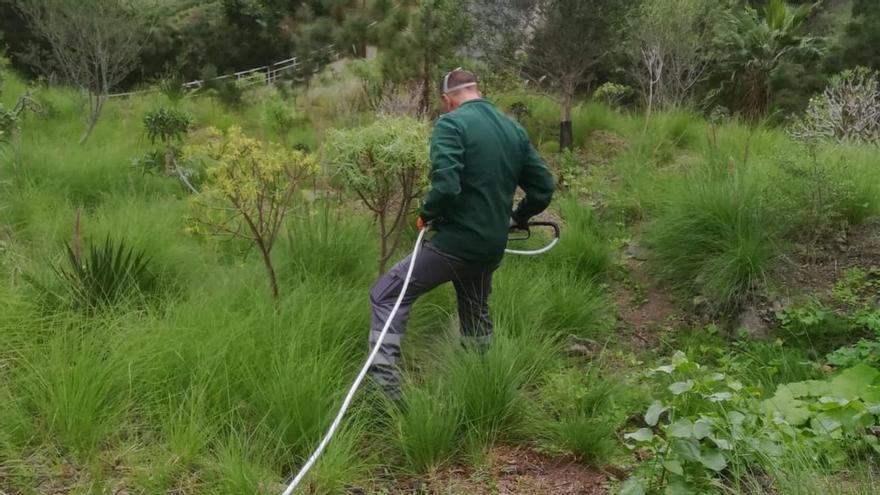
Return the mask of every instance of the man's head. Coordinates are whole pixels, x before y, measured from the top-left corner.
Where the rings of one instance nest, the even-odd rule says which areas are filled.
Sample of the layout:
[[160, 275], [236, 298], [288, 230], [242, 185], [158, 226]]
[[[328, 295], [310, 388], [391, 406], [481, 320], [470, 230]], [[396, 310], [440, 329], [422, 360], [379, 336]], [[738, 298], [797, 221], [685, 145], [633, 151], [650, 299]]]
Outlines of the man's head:
[[473, 73], [458, 68], [445, 74], [441, 80], [439, 87], [443, 101], [444, 112], [450, 112], [466, 101], [481, 98], [476, 79]]

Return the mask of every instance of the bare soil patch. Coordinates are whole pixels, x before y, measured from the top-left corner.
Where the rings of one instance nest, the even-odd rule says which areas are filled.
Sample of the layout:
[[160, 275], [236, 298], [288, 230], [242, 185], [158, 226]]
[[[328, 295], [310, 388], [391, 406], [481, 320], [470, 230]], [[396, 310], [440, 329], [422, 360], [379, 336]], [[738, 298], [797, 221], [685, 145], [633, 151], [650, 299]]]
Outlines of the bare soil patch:
[[609, 481], [604, 473], [586, 467], [569, 458], [550, 458], [524, 447], [499, 446], [490, 453], [488, 465], [481, 469], [457, 466], [442, 471], [429, 480], [410, 480], [400, 483], [391, 493], [395, 495], [561, 495], [603, 495], [609, 493]]

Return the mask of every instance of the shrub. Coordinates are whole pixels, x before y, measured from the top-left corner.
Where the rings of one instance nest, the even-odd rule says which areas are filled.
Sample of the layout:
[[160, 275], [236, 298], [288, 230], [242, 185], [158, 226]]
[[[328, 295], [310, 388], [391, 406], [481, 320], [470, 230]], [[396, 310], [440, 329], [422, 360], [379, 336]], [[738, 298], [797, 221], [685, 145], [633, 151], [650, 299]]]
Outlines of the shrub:
[[187, 94], [187, 90], [184, 86], [185, 82], [184, 78], [179, 71], [169, 71], [157, 81], [157, 86], [159, 90], [169, 101], [175, 108]]
[[606, 82], [597, 88], [593, 95], [594, 98], [603, 102], [607, 105], [613, 107], [619, 107], [623, 106], [631, 99], [634, 94], [634, 90], [630, 87], [626, 85], [610, 82]]
[[187, 159], [204, 164], [208, 169], [209, 182], [193, 201], [193, 215], [189, 220], [195, 231], [244, 239], [254, 243], [259, 250], [266, 270], [273, 297], [278, 299], [278, 284], [271, 253], [285, 217], [291, 207], [298, 188], [305, 179], [317, 172], [318, 164], [312, 156], [297, 150], [286, 150], [273, 143], [263, 143], [244, 135], [240, 128], [232, 127], [225, 136], [212, 128], [206, 144], [189, 146], [184, 151]]
[[125, 241], [114, 241], [109, 235], [102, 245], [91, 244], [87, 257], [81, 255], [76, 248], [66, 245], [66, 265], [55, 266], [55, 273], [63, 285], [73, 304], [80, 309], [94, 311], [114, 305], [138, 293], [146, 292], [154, 281], [148, 269], [149, 261], [145, 253], [127, 245]]
[[407, 117], [382, 117], [372, 124], [354, 129], [339, 129], [329, 132], [324, 146], [322, 155], [333, 180], [356, 193], [361, 202], [373, 213], [379, 228], [379, 271], [384, 273], [386, 265], [399, 244], [410, 213], [412, 202], [422, 194], [428, 169], [428, 128], [425, 122]]
[[273, 98], [265, 104], [263, 119], [266, 124], [280, 140], [283, 145], [287, 146], [290, 133], [303, 119], [295, 113], [291, 105], [279, 98]]
[[165, 162], [164, 167], [166, 175], [172, 175], [176, 167], [175, 159], [179, 152], [179, 144], [182, 139], [191, 129], [193, 125], [193, 118], [188, 114], [173, 108], [161, 107], [146, 114], [143, 121], [147, 137], [152, 144], [161, 143], [165, 148]]
[[834, 140], [839, 142], [880, 143], [880, 72], [859, 67], [853, 70], [848, 70], [834, 77], [823, 93], [811, 99], [809, 106], [804, 116], [794, 121], [788, 130], [789, 134], [796, 139], [812, 141], [821, 140]]
[[822, 153], [814, 146], [809, 146], [806, 152], [793, 153], [776, 159], [781, 177], [775, 177], [772, 183], [775, 191], [774, 197], [783, 214], [790, 218], [791, 235], [798, 240], [812, 244], [829, 237], [849, 225], [858, 225], [875, 212], [877, 186], [868, 171], [859, 169], [859, 165], [840, 153]]

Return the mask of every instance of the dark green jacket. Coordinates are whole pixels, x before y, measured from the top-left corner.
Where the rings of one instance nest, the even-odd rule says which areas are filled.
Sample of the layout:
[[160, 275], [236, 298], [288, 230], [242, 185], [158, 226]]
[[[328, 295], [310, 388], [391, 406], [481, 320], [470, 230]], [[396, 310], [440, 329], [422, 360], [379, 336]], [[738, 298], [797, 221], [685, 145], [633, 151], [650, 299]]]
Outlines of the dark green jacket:
[[[431, 141], [432, 187], [425, 200], [420, 212], [423, 219], [433, 222], [436, 232], [431, 242], [440, 250], [468, 261], [479, 263], [497, 263], [502, 259], [508, 236], [510, 218], [522, 222], [541, 212], [549, 205], [555, 187], [552, 175], [530, 142], [526, 133], [521, 127], [485, 99], [466, 101], [456, 110], [442, 116], [435, 125]], [[513, 197], [518, 185], [527, 195], [513, 211]]]

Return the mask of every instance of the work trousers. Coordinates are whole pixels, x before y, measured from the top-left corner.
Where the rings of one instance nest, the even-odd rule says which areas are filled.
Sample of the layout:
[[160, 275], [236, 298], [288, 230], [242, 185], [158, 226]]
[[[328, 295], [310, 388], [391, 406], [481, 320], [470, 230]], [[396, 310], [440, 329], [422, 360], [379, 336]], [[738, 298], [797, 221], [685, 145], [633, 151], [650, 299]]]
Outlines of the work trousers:
[[[398, 366], [401, 356], [401, 346], [412, 306], [420, 296], [445, 283], [452, 282], [456, 291], [459, 321], [463, 341], [484, 350], [489, 346], [493, 330], [489, 312], [489, 300], [493, 274], [499, 264], [485, 264], [471, 263], [443, 252], [426, 242], [418, 254], [407, 291], [370, 370], [371, 376], [391, 400], [400, 399], [400, 374]], [[411, 256], [400, 262], [378, 280], [369, 292], [372, 305], [372, 322], [369, 338], [370, 350], [374, 347], [400, 293], [410, 264]]]

